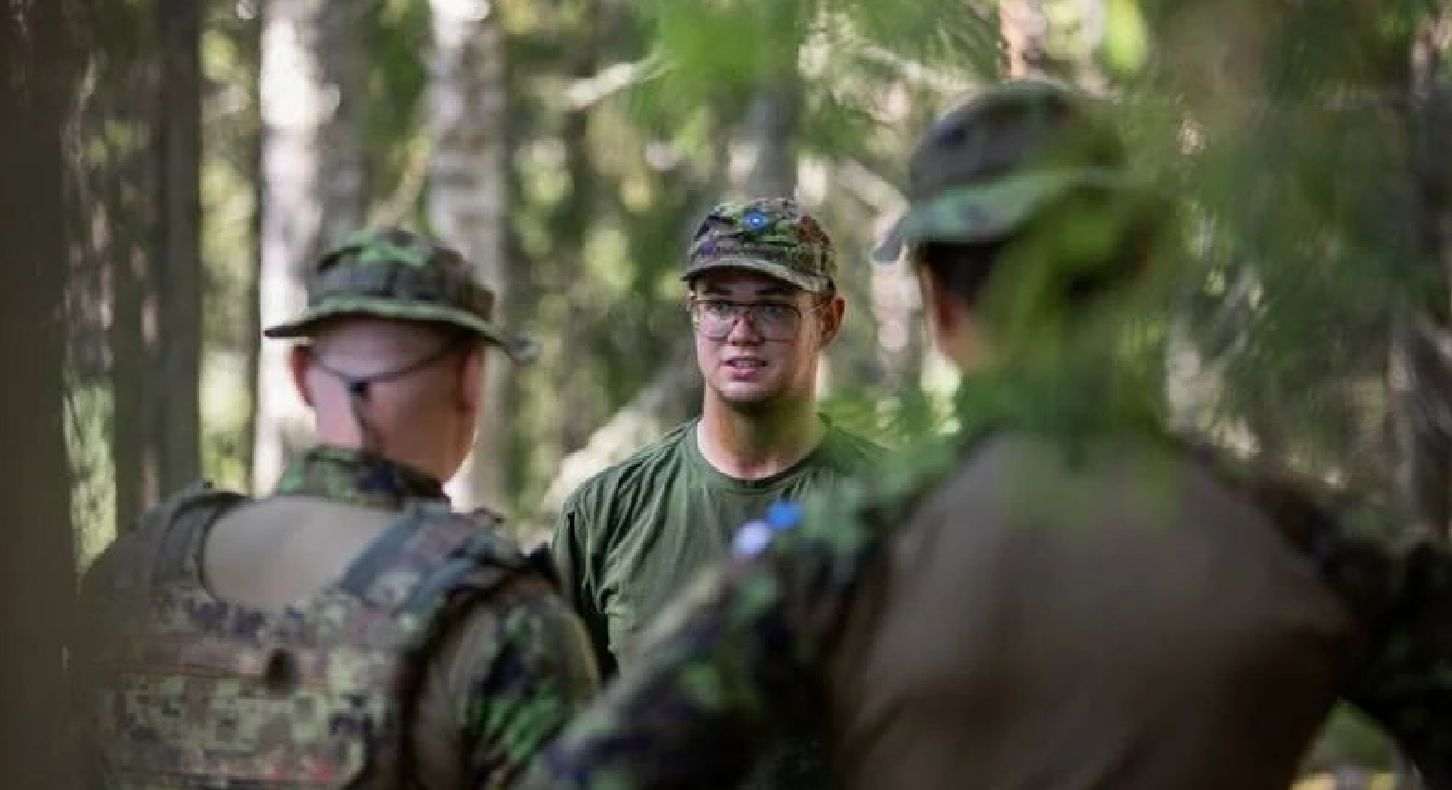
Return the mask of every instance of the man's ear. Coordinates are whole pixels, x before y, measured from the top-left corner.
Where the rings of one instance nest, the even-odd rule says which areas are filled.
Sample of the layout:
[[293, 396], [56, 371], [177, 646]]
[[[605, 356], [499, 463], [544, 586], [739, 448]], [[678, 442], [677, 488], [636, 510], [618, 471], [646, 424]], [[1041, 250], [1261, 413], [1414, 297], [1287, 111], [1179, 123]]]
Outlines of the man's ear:
[[931, 268], [919, 264], [917, 272], [923, 311], [932, 341], [939, 351], [963, 367], [975, 362], [982, 353], [981, 342], [972, 310], [967, 303], [940, 281]]
[[460, 368], [460, 376], [457, 388], [458, 406], [477, 414], [482, 407], [483, 389], [483, 379], [485, 371], [485, 363], [486, 345], [480, 343], [472, 345], [465, 353]]
[[821, 317], [822, 335], [821, 347], [826, 348], [840, 332], [845, 316], [845, 299], [839, 294], [833, 293], [828, 302], [818, 310]]
[[307, 376], [312, 364], [312, 348], [302, 342], [291, 347], [289, 355], [289, 367], [293, 382], [295, 388], [306, 405], [310, 408], [314, 406], [307, 380]]

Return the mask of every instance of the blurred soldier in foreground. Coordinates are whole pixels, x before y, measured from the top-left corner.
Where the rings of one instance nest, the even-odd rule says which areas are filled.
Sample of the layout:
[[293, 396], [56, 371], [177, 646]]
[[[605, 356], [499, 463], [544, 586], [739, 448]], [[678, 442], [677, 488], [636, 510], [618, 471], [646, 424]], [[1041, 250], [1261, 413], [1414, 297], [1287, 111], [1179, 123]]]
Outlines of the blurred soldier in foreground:
[[499, 345], [516, 357], [529, 347], [491, 321], [493, 294], [476, 283], [460, 255], [403, 230], [360, 235], [322, 257], [307, 279], [309, 307], [296, 321], [267, 330], [268, 337], [310, 339], [294, 348], [290, 362], [297, 390], [314, 411], [321, 444], [294, 458], [272, 496], [258, 501], [205, 487], [183, 493], [148, 513], [140, 530], [117, 541], [89, 572], [83, 595], [90, 623], [79, 655], [90, 722], [88, 754], [93, 784], [118, 787], [281, 786], [503, 786], [593, 691], [597, 680], [582, 629], [541, 573], [498, 530], [498, 519], [486, 512], [452, 513], [440, 482], [456, 473], [471, 445], [480, 403], [486, 346]]
[[[771, 504], [829, 488], [864, 467], [881, 449], [830, 424], [816, 411], [816, 379], [820, 355], [840, 331], [846, 303], [835, 287], [835, 251], [819, 223], [786, 198], [718, 204], [701, 223], [690, 247], [683, 276], [689, 289], [687, 305], [695, 332], [696, 359], [705, 382], [702, 415], [583, 484], [563, 506], [553, 545], [567, 593], [589, 627], [603, 670], [630, 666], [641, 630], [688, 586], [698, 572], [728, 556], [732, 533], [744, 522], [762, 516]], [[753, 786], [799, 787], [825, 782], [817, 749], [800, 743], [768, 758], [751, 780]]]
[[868, 788], [1058, 787], [1286, 788], [1303, 752], [1338, 696], [1348, 696], [1389, 728], [1436, 788], [1452, 782], [1452, 563], [1428, 545], [1394, 556], [1354, 537], [1326, 510], [1282, 486], [1238, 482], [1158, 431], [1154, 380], [1123, 364], [1136, 285], [1149, 273], [1156, 208], [1128, 178], [1121, 143], [1091, 102], [1050, 84], [1012, 83], [996, 87], [937, 122], [911, 160], [910, 208], [885, 246], [906, 245], [918, 273], [933, 339], [964, 371], [961, 436], [941, 448], [921, 447], [890, 471], [834, 497], [778, 509], [737, 533], [734, 560], [667, 613], [634, 667], [534, 765], [538, 787], [718, 786], [779, 731], [807, 725], [829, 734], [834, 775], [844, 786]]

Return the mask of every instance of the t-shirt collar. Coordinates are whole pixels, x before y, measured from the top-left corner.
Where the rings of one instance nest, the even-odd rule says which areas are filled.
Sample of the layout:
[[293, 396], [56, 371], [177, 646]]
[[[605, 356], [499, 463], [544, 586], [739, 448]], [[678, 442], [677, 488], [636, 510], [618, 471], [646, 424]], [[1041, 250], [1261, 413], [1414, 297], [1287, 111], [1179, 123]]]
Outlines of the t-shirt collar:
[[717, 469], [701, 452], [699, 444], [700, 417], [695, 419], [684, 437], [688, 461], [718, 487], [735, 490], [745, 493], [756, 493], [773, 488], [788, 479], [793, 478], [803, 469], [816, 463], [818, 458], [829, 452], [827, 448], [833, 432], [832, 422], [824, 415], [818, 414], [817, 419], [821, 421], [824, 429], [820, 440], [812, 450], [791, 466], [765, 478], [753, 479], [736, 478]]

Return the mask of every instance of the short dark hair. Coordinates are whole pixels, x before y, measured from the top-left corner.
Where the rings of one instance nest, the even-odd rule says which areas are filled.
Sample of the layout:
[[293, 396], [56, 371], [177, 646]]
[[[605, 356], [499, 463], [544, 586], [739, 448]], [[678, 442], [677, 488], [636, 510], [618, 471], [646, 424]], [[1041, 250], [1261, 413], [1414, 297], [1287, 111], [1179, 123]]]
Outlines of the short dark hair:
[[910, 259], [914, 264], [928, 269], [938, 284], [971, 307], [976, 304], [990, 276], [995, 268], [1006, 239], [983, 243], [964, 243], [931, 241], [913, 245], [909, 253]]

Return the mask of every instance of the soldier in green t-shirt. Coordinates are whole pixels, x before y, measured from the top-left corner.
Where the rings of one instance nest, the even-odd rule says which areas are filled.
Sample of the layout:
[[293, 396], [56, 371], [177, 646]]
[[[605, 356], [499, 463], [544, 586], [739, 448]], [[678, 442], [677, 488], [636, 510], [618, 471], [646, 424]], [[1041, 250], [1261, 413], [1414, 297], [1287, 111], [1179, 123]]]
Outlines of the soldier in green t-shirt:
[[688, 585], [698, 570], [727, 556], [736, 527], [763, 514], [773, 502], [795, 499], [830, 486], [866, 466], [880, 448], [829, 424], [816, 410], [816, 378], [820, 354], [839, 333], [846, 303], [835, 287], [835, 258], [832, 243], [817, 221], [786, 198], [721, 203], [703, 220], [690, 246], [683, 277], [689, 289], [687, 304], [695, 334], [696, 358], [705, 382], [702, 415], [583, 484], [564, 504], [552, 545], [567, 594], [587, 624], [604, 673], [628, 664], [642, 629]]

